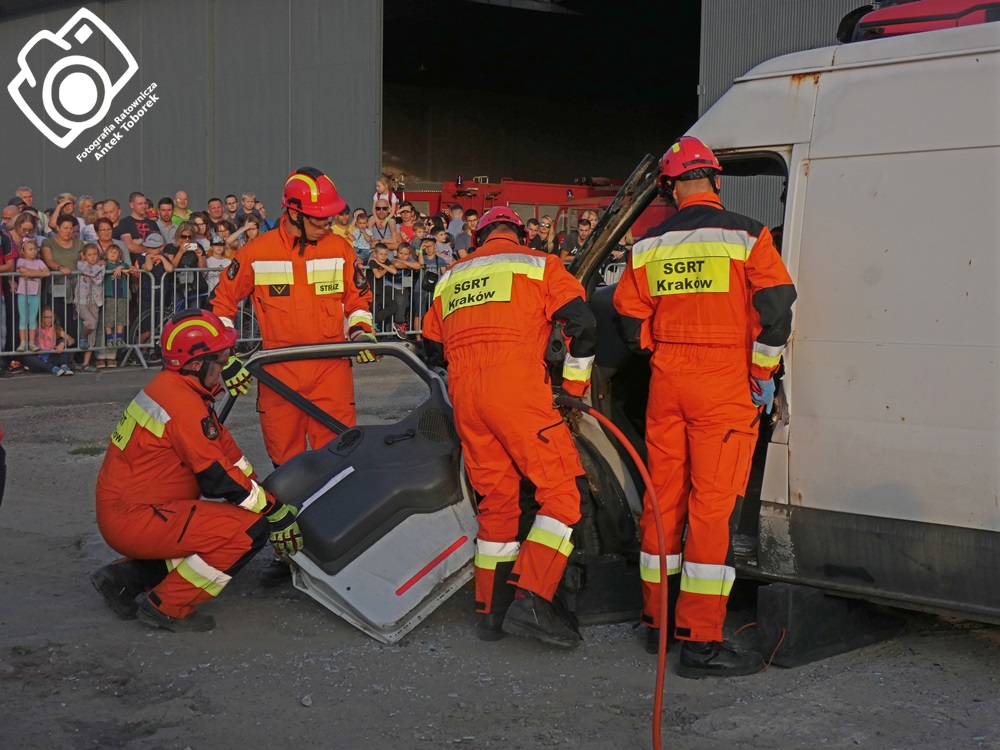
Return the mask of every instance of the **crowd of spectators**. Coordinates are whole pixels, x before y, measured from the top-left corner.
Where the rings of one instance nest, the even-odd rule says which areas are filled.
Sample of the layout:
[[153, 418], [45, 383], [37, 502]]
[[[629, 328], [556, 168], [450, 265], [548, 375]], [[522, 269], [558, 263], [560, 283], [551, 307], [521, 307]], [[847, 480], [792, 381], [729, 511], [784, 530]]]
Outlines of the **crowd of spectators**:
[[[208, 296], [243, 244], [276, 227], [252, 191], [208, 200], [203, 211], [195, 210], [183, 189], [152, 203], [142, 192], [131, 193], [126, 210], [117, 200], [65, 193], [55, 196], [53, 209], [38, 210], [31, 187], [22, 186], [3, 209], [3, 227], [0, 233], [0, 373], [9, 374], [31, 370], [62, 376], [114, 367], [126, 357], [129, 346], [155, 343], [157, 320], [153, 313], [170, 305], [206, 304]], [[479, 212], [456, 205], [431, 216], [422, 216], [412, 202], [400, 199], [384, 177], [377, 178], [371, 208], [348, 208], [333, 220], [331, 230], [351, 242], [373, 294], [373, 315], [377, 331], [405, 338], [419, 336], [421, 318], [431, 303], [436, 282], [451, 265], [475, 251]], [[583, 210], [575, 227], [560, 241], [551, 215], [527, 220], [525, 244], [533, 249], [557, 255], [569, 266], [597, 225], [597, 211]], [[611, 260], [622, 260], [632, 244], [627, 235]]]

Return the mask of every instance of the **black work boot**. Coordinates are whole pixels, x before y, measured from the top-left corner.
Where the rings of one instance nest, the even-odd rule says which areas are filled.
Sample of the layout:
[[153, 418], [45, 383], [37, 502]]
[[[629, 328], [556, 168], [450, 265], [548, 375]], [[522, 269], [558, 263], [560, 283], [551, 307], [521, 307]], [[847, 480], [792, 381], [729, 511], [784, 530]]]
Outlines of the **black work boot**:
[[760, 671], [765, 665], [761, 655], [753, 651], [742, 651], [722, 642], [707, 642], [683, 641], [677, 674], [681, 677], [695, 679], [712, 676], [725, 677], [747, 675]]
[[137, 612], [137, 616], [139, 620], [150, 627], [163, 629], [173, 632], [206, 632], [212, 630], [215, 626], [215, 620], [211, 616], [195, 611], [184, 618], [177, 618], [166, 614], [157, 609], [149, 600], [147, 595], [140, 598]]
[[109, 564], [95, 571], [90, 577], [93, 586], [103, 597], [108, 607], [119, 617], [126, 620], [136, 619], [137, 604], [135, 600], [138, 595], [144, 591], [144, 586], [137, 580], [129, 560], [124, 562]]
[[268, 566], [261, 571], [258, 575], [257, 581], [260, 586], [267, 588], [273, 588], [291, 581], [292, 577], [290, 564], [280, 558], [274, 557]]
[[519, 589], [518, 594], [508, 610], [502, 626], [503, 631], [509, 634], [537, 639], [547, 644], [563, 648], [576, 648], [583, 640], [579, 632], [576, 619], [558, 600], [550, 602], [530, 591]]
[[514, 567], [514, 562], [496, 563], [492, 595], [490, 605], [490, 612], [481, 615], [477, 627], [477, 635], [480, 641], [496, 641], [502, 639], [505, 634], [502, 627], [505, 616], [515, 596], [515, 587], [507, 582], [508, 578]]

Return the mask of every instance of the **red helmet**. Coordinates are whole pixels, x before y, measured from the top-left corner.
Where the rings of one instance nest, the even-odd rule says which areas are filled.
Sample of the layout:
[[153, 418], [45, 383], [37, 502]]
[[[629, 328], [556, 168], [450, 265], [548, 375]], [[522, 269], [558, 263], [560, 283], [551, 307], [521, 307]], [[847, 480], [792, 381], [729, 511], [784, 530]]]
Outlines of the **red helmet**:
[[313, 218], [327, 219], [335, 216], [342, 212], [347, 205], [347, 201], [340, 197], [335, 185], [329, 177], [313, 167], [301, 167], [290, 175], [285, 182], [282, 199], [282, 208], [291, 208]]
[[661, 176], [673, 180], [688, 172], [698, 169], [713, 169], [721, 172], [722, 168], [714, 154], [707, 146], [698, 139], [690, 136], [683, 136], [666, 151], [660, 161]]
[[477, 245], [482, 245], [492, 230], [490, 227], [502, 223], [510, 225], [516, 232], [520, 241], [524, 233], [524, 223], [512, 208], [504, 206], [496, 206], [485, 213], [478, 222], [476, 233]]
[[190, 361], [203, 356], [224, 351], [233, 347], [238, 335], [236, 330], [225, 325], [219, 317], [210, 311], [195, 308], [185, 310], [173, 316], [162, 329], [161, 346], [165, 369], [178, 371]]

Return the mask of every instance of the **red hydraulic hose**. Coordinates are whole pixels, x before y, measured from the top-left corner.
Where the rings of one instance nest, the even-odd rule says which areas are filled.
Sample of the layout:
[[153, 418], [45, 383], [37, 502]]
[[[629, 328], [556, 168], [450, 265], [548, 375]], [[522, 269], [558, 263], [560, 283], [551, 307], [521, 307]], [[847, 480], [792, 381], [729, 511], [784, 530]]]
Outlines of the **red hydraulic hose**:
[[649, 473], [636, 450], [622, 432], [606, 417], [581, 400], [564, 393], [557, 393], [554, 399], [556, 405], [577, 410], [594, 418], [613, 435], [631, 457], [641, 475], [652, 508], [658, 542], [658, 553], [660, 577], [660, 620], [657, 667], [654, 695], [652, 738], [654, 750], [661, 750], [661, 726], [663, 691], [668, 633], [667, 634], [668, 604], [666, 572], [665, 534], [657, 500]]

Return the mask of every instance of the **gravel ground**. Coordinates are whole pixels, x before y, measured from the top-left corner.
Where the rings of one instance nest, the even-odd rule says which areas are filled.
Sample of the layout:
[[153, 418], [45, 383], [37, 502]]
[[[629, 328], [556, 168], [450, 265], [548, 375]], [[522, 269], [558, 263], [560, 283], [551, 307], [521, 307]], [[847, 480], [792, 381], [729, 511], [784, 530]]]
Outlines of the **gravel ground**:
[[[6, 707], [0, 746], [15, 748], [205, 748], [264, 747], [421, 749], [463, 746], [512, 750], [553, 747], [599, 750], [649, 747], [655, 660], [645, 654], [632, 624], [584, 627], [585, 645], [569, 654], [515, 638], [489, 644], [476, 641], [471, 588], [464, 588], [396, 646], [380, 645], [290, 587], [269, 593], [255, 588], [255, 575], [268, 561], [262, 554], [206, 609], [216, 617], [219, 626], [209, 634], [174, 635], [116, 619], [90, 587], [86, 575], [115, 556], [100, 537], [93, 514], [93, 487], [110, 431], [125, 405], [151, 375], [133, 370], [70, 378], [25, 375], [0, 382], [0, 413], [10, 473], [0, 519], [5, 548], [0, 575], [0, 703]], [[1000, 748], [1000, 629], [905, 612], [906, 626], [896, 638], [796, 669], [772, 668], [757, 676], [725, 680], [681, 680], [674, 675], [676, 648], [669, 654], [663, 718], [665, 748]], [[388, 360], [357, 372], [360, 421], [382, 420], [423, 399], [424, 387]], [[251, 398], [243, 398], [227, 423], [256, 467], [268, 466]]]

